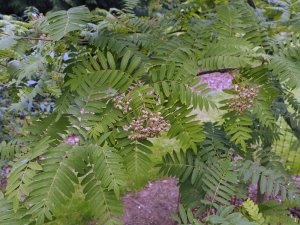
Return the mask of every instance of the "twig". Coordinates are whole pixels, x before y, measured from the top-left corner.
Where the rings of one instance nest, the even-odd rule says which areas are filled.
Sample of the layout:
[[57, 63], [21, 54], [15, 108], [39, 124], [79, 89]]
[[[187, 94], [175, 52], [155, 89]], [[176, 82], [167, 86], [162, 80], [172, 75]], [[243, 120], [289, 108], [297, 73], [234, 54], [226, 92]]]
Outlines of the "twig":
[[147, 207], [146, 207], [141, 203], [135, 199], [133, 197], [132, 200], [133, 201], [137, 204], [138, 208], [140, 207], [147, 211], [147, 212], [151, 214], [151, 210], [147, 209]]
[[5, 33], [0, 33], [7, 36], [14, 36], [14, 37], [22, 39], [35, 40], [49, 41], [53, 41], [52, 40], [45, 37], [36, 38], [34, 37], [28, 37], [22, 36], [12, 35]]
[[298, 139], [300, 139], [300, 127], [298, 126], [293, 124], [292, 122], [291, 113], [287, 111], [283, 116], [283, 117], [285, 121], [288, 125], [292, 131], [293, 133], [297, 138]]
[[28, 37], [20, 36], [15, 36], [21, 39], [35, 40], [48, 41], [54, 41], [52, 40], [44, 37], [40, 38]]
[[197, 76], [199, 76], [212, 73], [218, 72], [222, 73], [227, 72], [229, 71], [239, 69], [237, 68], [223, 68], [225, 69], [221, 69], [206, 71], [198, 72]]
[[0, 66], [8, 68], [7, 67], [7, 65], [0, 63]]
[[247, 0], [247, 3], [254, 9], [256, 9], [256, 6], [253, 0]]
[[[285, 5], [281, 3], [279, 2], [281, 1], [276, 1], [262, 0], [264, 2], [268, 4], [269, 4], [281, 7], [285, 7]], [[292, 5], [295, 3], [291, 4]]]
[[[300, 126], [297, 124], [293, 124], [292, 117], [292, 113], [289, 112], [287, 108], [286, 107], [286, 112], [282, 114], [282, 116], [285, 121], [290, 128], [294, 135], [297, 139], [300, 139]], [[278, 98], [278, 102], [285, 104], [284, 98], [282, 96]], [[281, 84], [277, 81], [278, 82], [277, 85], [280, 91], [283, 93], [283, 88]]]

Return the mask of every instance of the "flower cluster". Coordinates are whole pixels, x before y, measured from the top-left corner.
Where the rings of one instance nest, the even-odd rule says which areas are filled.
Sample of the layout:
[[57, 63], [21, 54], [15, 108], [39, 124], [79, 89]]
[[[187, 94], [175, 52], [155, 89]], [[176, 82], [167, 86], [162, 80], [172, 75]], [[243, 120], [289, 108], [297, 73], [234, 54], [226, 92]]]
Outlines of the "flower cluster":
[[149, 111], [144, 108], [141, 111], [141, 115], [135, 120], [132, 121], [129, 126], [125, 126], [122, 128], [126, 131], [130, 131], [129, 139], [133, 140], [137, 140], [155, 137], [159, 136], [161, 132], [166, 131], [169, 129], [170, 125], [165, 121], [160, 112], [156, 113]]
[[4, 192], [2, 191], [4, 191], [6, 187], [8, 182], [7, 178], [9, 173], [10, 173], [11, 169], [11, 167], [7, 165], [5, 165], [1, 168], [0, 173], [0, 191]]
[[69, 135], [67, 138], [66, 137], [64, 141], [66, 144], [73, 145], [78, 144], [80, 140], [79, 136], [76, 136], [75, 134], [71, 134], [73, 135]]
[[126, 113], [133, 108], [130, 107], [130, 101], [131, 103], [132, 99], [128, 97], [123, 93], [123, 94], [116, 96], [113, 100], [114, 106], [118, 109], [122, 110], [124, 114], [125, 113]]
[[236, 196], [232, 196], [230, 201], [231, 205], [232, 205], [238, 208], [242, 207], [242, 205], [245, 200], [242, 198], [240, 198]]
[[[204, 219], [208, 216], [214, 215], [218, 212], [217, 211], [215, 208], [212, 208], [208, 209], [200, 214], [200, 215], [197, 216], [197, 219], [202, 222], [204, 222]], [[194, 214], [197, 214], [197, 210], [193, 210]]]
[[252, 107], [253, 106], [255, 97], [257, 97], [259, 91], [257, 87], [248, 87], [244, 86], [244, 87], [237, 86], [236, 85], [235, 90], [237, 94], [229, 103], [229, 107], [235, 111], [241, 113], [246, 110]]

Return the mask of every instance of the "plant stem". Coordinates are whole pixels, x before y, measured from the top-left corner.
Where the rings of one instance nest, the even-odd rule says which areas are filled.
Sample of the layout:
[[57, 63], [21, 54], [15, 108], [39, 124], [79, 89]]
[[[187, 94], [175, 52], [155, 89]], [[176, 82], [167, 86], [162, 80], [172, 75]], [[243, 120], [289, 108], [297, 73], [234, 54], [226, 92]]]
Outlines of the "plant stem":
[[6, 67], [8, 66], [2, 63], [0, 63], [0, 66], [8, 68]]
[[34, 40], [49, 41], [54, 41], [50, 39], [44, 37], [40, 38], [29, 37], [17, 36], [18, 38], [23, 39]]
[[219, 69], [207, 71], [198, 72], [197, 76], [199, 76], [212, 73], [218, 72], [222, 73], [238, 69], [239, 68], [222, 68], [224, 69]]
[[295, 124], [296, 125], [292, 124], [291, 119], [291, 113], [287, 111], [283, 116], [283, 117], [285, 121], [288, 125], [289, 126], [293, 133], [297, 138], [298, 139], [300, 139], [300, 127]]
[[262, 194], [260, 188], [261, 176], [260, 176], [258, 181], [257, 184], [257, 190], [256, 201], [258, 204], [263, 202], [264, 198], [264, 194]]
[[[14, 36], [15, 37], [19, 38], [20, 39], [36, 40], [48, 41], [52, 41], [52, 40], [45, 37], [42, 37], [38, 38], [32, 37], [18, 36]], [[12, 35], [5, 33], [1, 33], [4, 35], [8, 36], [12, 36], [14, 35]]]
[[256, 9], [256, 6], [253, 0], [247, 0], [247, 2], [252, 8]]

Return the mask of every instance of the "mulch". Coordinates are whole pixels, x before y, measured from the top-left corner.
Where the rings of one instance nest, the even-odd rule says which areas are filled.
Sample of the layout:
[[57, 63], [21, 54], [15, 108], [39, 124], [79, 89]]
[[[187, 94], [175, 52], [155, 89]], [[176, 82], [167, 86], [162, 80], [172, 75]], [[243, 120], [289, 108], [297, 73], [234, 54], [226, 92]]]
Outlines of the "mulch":
[[176, 225], [177, 223], [171, 219], [171, 214], [176, 213], [178, 206], [179, 193], [179, 189], [177, 185], [178, 181], [174, 178], [168, 178], [150, 182], [144, 189], [137, 193], [129, 193], [124, 196], [123, 199], [125, 210], [124, 209], [125, 214], [121, 218], [125, 225]]

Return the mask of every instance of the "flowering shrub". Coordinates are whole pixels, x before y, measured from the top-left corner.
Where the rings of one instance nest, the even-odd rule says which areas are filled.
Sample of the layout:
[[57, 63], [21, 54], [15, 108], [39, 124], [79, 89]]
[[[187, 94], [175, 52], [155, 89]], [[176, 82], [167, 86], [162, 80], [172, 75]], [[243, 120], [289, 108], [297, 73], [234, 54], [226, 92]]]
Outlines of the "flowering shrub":
[[126, 125], [122, 128], [126, 131], [130, 131], [130, 135], [128, 137], [132, 140], [140, 140], [150, 138], [157, 137], [164, 131], [168, 131], [170, 125], [165, 121], [160, 112], [156, 113], [150, 112], [144, 108], [143, 107], [139, 116], [136, 120], [133, 120], [129, 126]]
[[130, 106], [130, 102], [133, 100], [129, 97], [126, 97], [124, 93], [120, 95], [119, 95], [114, 98], [114, 106], [119, 109], [126, 113], [127, 112], [133, 109]]
[[[272, 152], [272, 145], [282, 133], [277, 123], [278, 118], [284, 119], [290, 127], [290, 133], [299, 136], [299, 104], [291, 92], [299, 82], [299, 50], [297, 21], [300, 12], [290, 5], [281, 7], [289, 14], [261, 14], [252, 1], [237, 0], [224, 4], [220, 2], [212, 4], [207, 1], [187, 1], [165, 14], [142, 18], [135, 16], [133, 8], [112, 11], [98, 10], [92, 12], [85, 6], [50, 13], [29, 23], [17, 21], [3, 21], [1, 28], [4, 32], [0, 36], [0, 67], [7, 80], [5, 85], [15, 90], [14, 102], [10, 110], [20, 111], [37, 100], [50, 98], [54, 101], [49, 110], [43, 110], [35, 116], [29, 115], [24, 126], [18, 135], [21, 145], [16, 142], [4, 142], [1, 146], [1, 159], [10, 160], [11, 171], [0, 204], [0, 224], [44, 224], [56, 218], [57, 211], [70, 202], [77, 187], [81, 187], [85, 200], [98, 224], [122, 224], [119, 219], [123, 212], [121, 197], [131, 184], [144, 184], [145, 176], [154, 165], [151, 160], [153, 137], [158, 137], [164, 133], [168, 140], [177, 140], [179, 150], [166, 153], [157, 167], [162, 175], [178, 178], [181, 193], [179, 213], [175, 218], [179, 224], [282, 224], [282, 220], [293, 222], [288, 215], [289, 208], [299, 206], [299, 190], [295, 182]], [[222, 115], [218, 122], [205, 122], [192, 112], [208, 111], [212, 108], [219, 110]], [[219, 104], [207, 94], [222, 90], [228, 94]], [[248, 198], [248, 186], [255, 187], [256, 203]], [[280, 202], [269, 201], [269, 196], [276, 197], [280, 195]], [[269, 10], [264, 0], [257, 7]], [[283, 23], [286, 37], [280, 39]]]
[[239, 113], [241, 113], [246, 110], [252, 108], [253, 104], [254, 106], [255, 97], [257, 97], [259, 89], [256, 87], [241, 87], [237, 85], [237, 86], [234, 87], [234, 91], [236, 92], [236, 96], [229, 102], [229, 107], [233, 110]]

